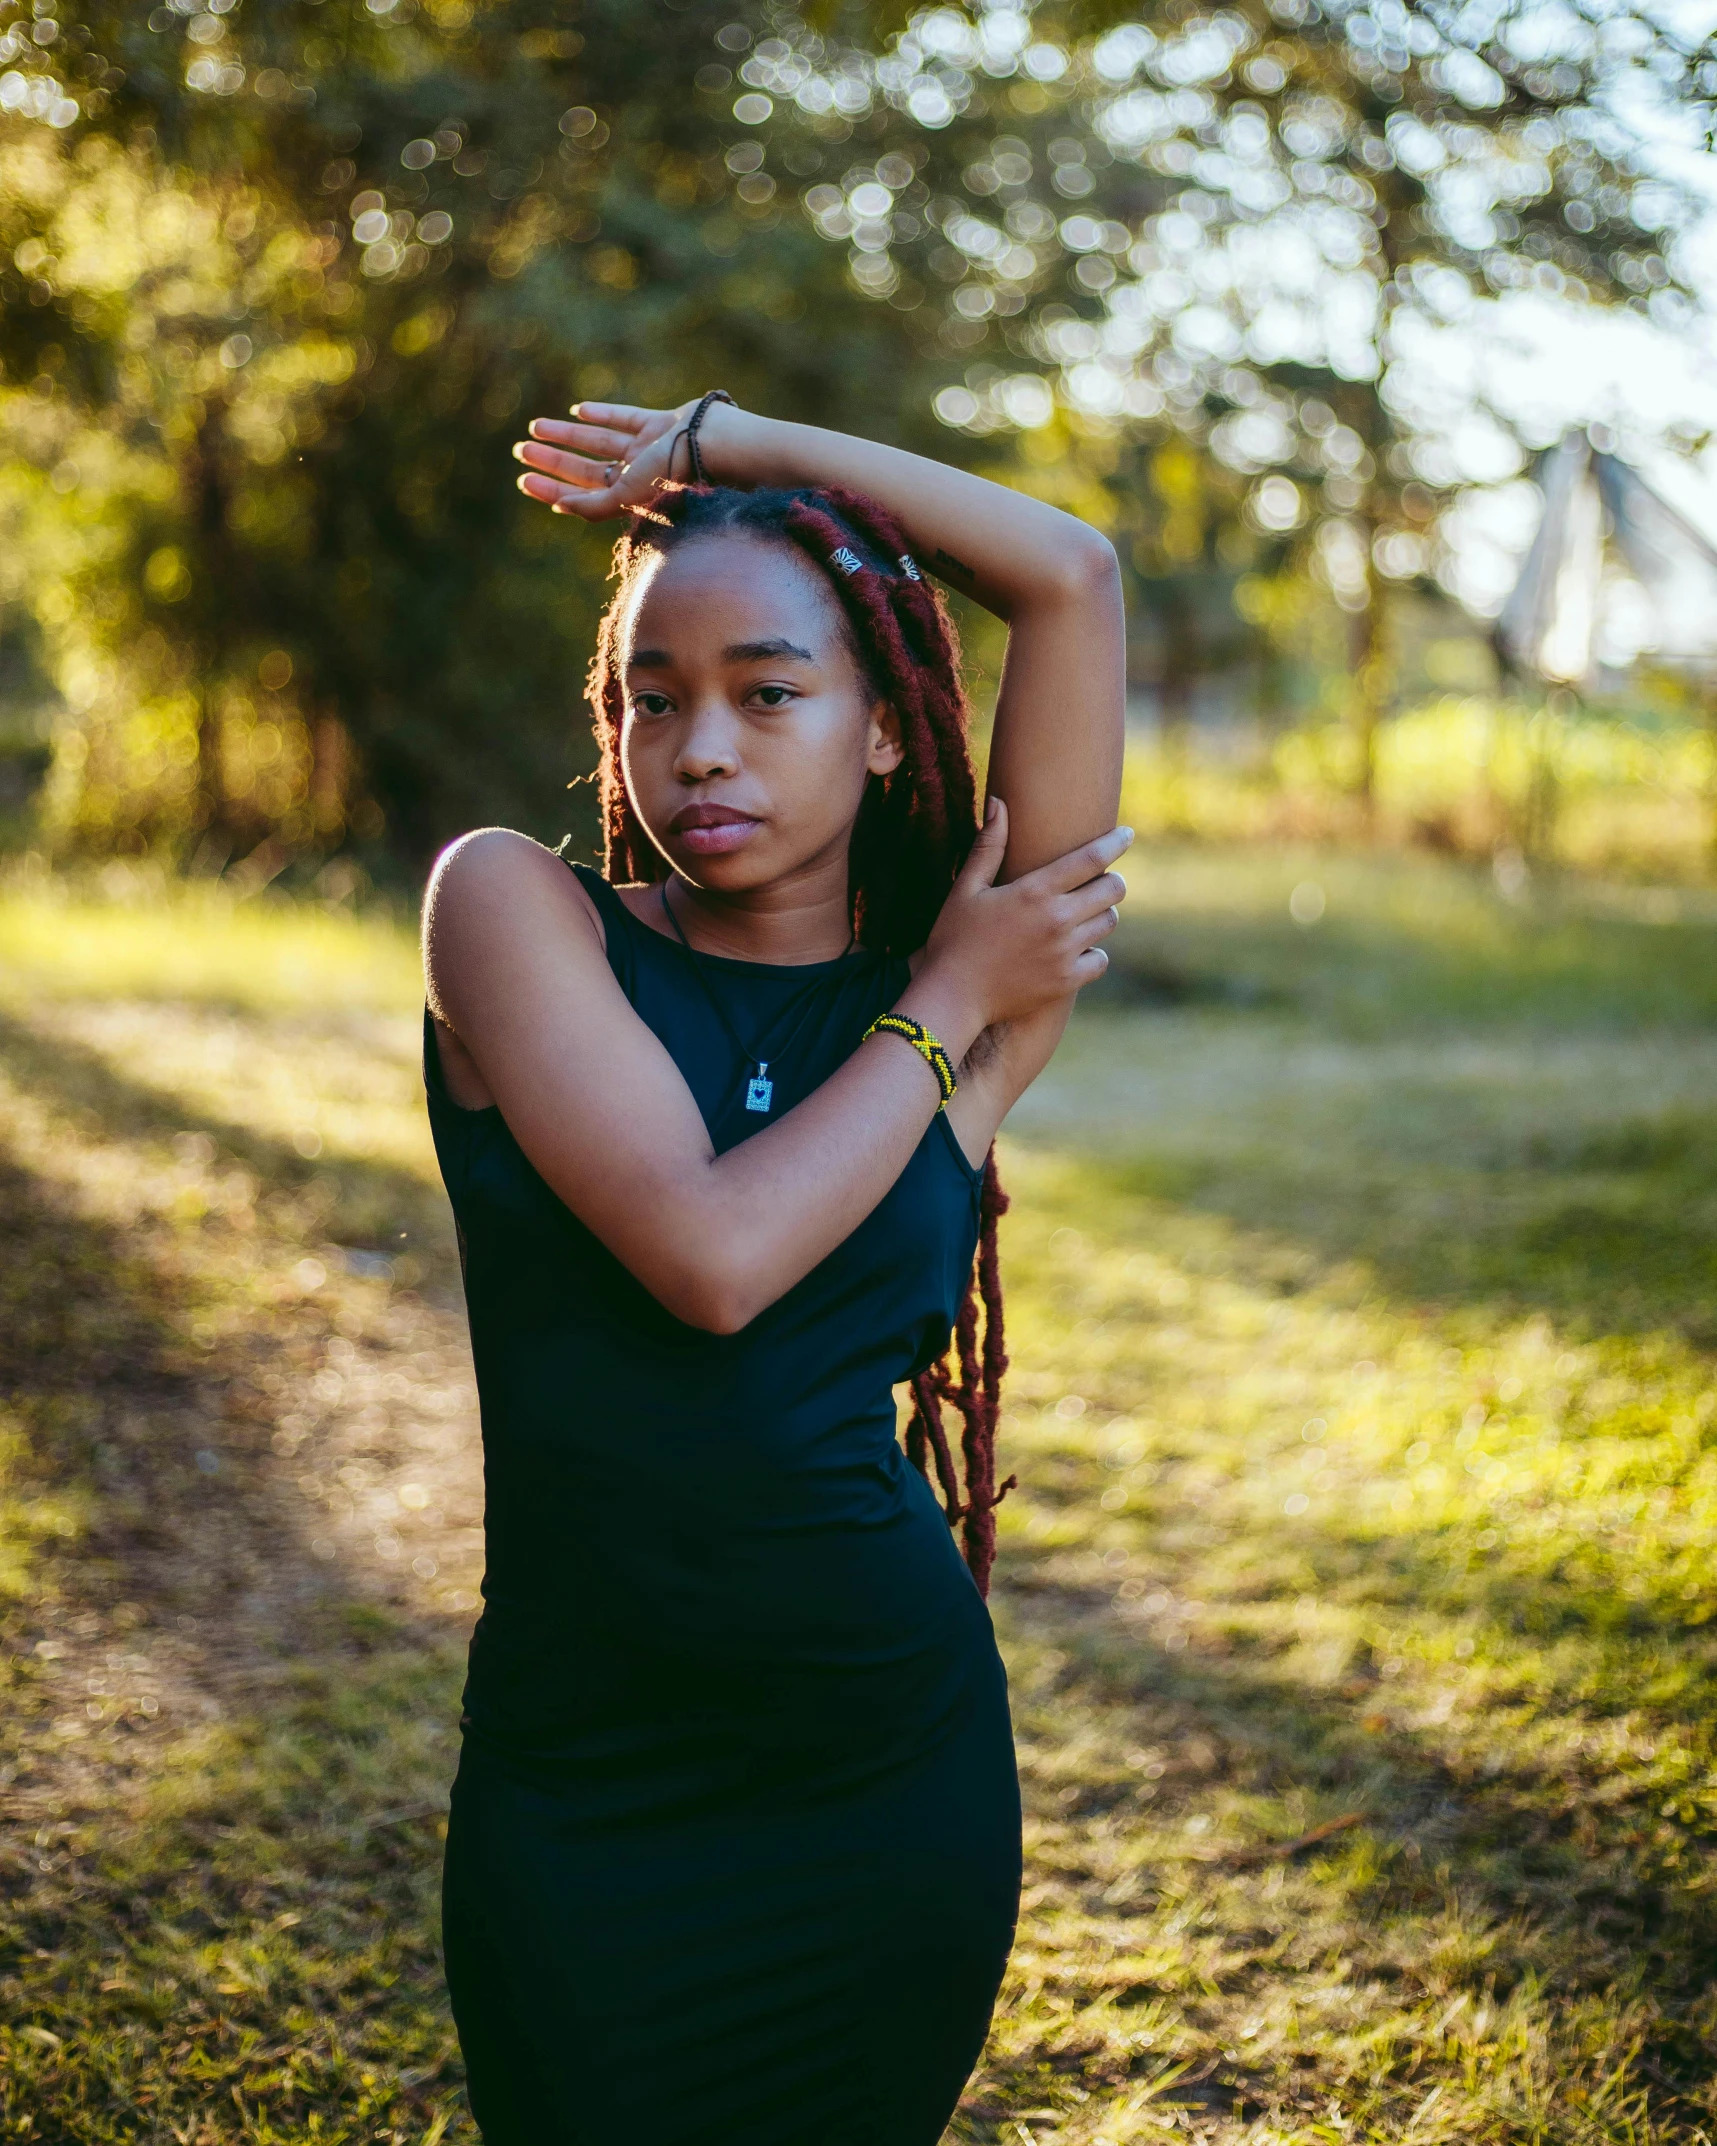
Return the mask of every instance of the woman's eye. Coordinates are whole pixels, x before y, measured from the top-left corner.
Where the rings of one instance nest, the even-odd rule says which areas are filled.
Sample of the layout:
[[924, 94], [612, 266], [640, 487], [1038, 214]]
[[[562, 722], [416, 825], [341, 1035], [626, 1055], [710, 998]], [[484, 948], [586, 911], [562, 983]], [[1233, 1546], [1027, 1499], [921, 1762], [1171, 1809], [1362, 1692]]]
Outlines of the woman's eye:
[[774, 708], [784, 705], [793, 697], [791, 689], [778, 685], [766, 685], [756, 689], [753, 697], [764, 706]]
[[670, 711], [671, 703], [666, 696], [655, 693], [639, 693], [634, 698], [634, 706], [637, 712], [649, 716], [660, 716]]

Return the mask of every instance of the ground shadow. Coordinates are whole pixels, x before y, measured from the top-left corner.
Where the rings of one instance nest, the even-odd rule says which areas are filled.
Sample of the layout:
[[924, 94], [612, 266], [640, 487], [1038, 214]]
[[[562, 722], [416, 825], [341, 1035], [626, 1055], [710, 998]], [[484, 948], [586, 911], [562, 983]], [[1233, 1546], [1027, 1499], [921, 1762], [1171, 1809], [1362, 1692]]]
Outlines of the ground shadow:
[[[1205, 1213], [1275, 1244], [1232, 1246], [1234, 1270], [1265, 1291], [1291, 1295], [1333, 1268], [1361, 1262], [1395, 1298], [1433, 1312], [1472, 1308], [1496, 1322], [1547, 1313], [1573, 1338], [1670, 1333], [1701, 1354], [1717, 1351], [1717, 1113], [1677, 1110], [1618, 1117], [1608, 1126], [1468, 1139], [1453, 1153], [1403, 1153], [1381, 1120], [1374, 1147], [1348, 1139], [1336, 1155], [1259, 1141], [1237, 1152], [1201, 1157], [1151, 1155], [1111, 1124], [1096, 1138], [1063, 1127], [1018, 1137], [1087, 1171], [1093, 1218], [1129, 1199]], [[1314, 1255], [1316, 1268], [1301, 1260], [1299, 1277], [1276, 1254], [1282, 1247]], [[1126, 1233], [1150, 1224], [1143, 1214]]]
[[[0, 1158], [0, 1390], [5, 1396], [11, 1584], [0, 1611], [0, 2130], [94, 2146], [150, 2135], [239, 2140], [253, 2123], [400, 2123], [415, 2137], [461, 2106], [436, 1942], [437, 1818], [453, 1766], [461, 1633], [446, 1620], [415, 1617], [400, 1592], [350, 1558], [316, 1555], [308, 1512], [269, 1445], [276, 1416], [316, 1372], [331, 1314], [307, 1304], [212, 1342], [198, 1333], [199, 1290], [165, 1229], [104, 1227], [16, 1153]], [[6, 1071], [78, 1116], [84, 1141], [195, 1131], [288, 1193], [305, 1183], [305, 1164], [243, 1128], [212, 1123], [116, 1075], [90, 1053], [42, 1041], [8, 1020], [0, 1034]], [[404, 1173], [369, 1168], [368, 1200], [417, 1218], [429, 1191]], [[318, 1465], [313, 1433], [293, 1465]]]
[[325, 1220], [330, 1236], [354, 1248], [392, 1252], [404, 1233], [431, 1270], [426, 1279], [444, 1303], [458, 1304], [458, 1269], [445, 1193], [413, 1172], [368, 1158], [345, 1155], [309, 1160], [287, 1142], [191, 1104], [175, 1092], [120, 1073], [99, 1051], [67, 1039], [46, 1037], [17, 1018], [0, 1012], [0, 1066], [18, 1086], [34, 1091], [58, 1108], [91, 1112], [107, 1138], [165, 1140], [186, 1132], [213, 1140], [218, 1156], [252, 1171], [273, 1194], [304, 1202]]
[[[1689, 1590], [1678, 1572], [1641, 1571], [1638, 1552], [1594, 1534], [1566, 1533], [1548, 1547], [1493, 1539], [1480, 1547], [1471, 1527], [1374, 1530], [1360, 1520], [1350, 1527], [1301, 1514], [1293, 1524], [1294, 1564], [1308, 1586], [1327, 1599], [1461, 1620], [1464, 1628], [1486, 1627], [1500, 1646], [1516, 1640], [1548, 1653], [1570, 1640], [1582, 1643], [1594, 1671], [1579, 1708], [1589, 1718], [1618, 1718], [1649, 1700], [1653, 1713], [1700, 1730], [1717, 1714], [1717, 1626], [1711, 1589]], [[1179, 1510], [1179, 1494], [1172, 1476], [1153, 1491], [1134, 1494], [1129, 1508], [1146, 1537]], [[1078, 1485], [1045, 1480], [1032, 1486], [1034, 1505], [1071, 1515], [1089, 1506], [1089, 1495]], [[1028, 1550], [1010, 1545], [1010, 1557], [1030, 1557]]]
[[[1201, 1904], [1235, 1894], [1213, 1920], [1234, 1932], [1236, 2002], [1255, 1981], [1245, 1959], [1269, 1958], [1274, 1973], [1320, 1970], [1332, 1941], [1327, 1926], [1301, 1931], [1305, 1894], [1271, 1895], [1259, 1882], [1301, 1830], [1315, 1837], [1285, 1859], [1321, 1862], [1321, 1891], [1346, 1918], [1346, 1973], [1407, 1986], [1397, 2003], [1542, 1990], [1564, 2004], [1625, 1989], [1642, 2008], [1639, 2065], [1660, 2120], [1696, 2122], [1707, 2103], [1717, 2050], [1688, 2020], [1708, 1994], [1717, 1912], [1707, 1879], [1712, 1822], [1707, 1812], [1664, 1819], [1662, 1784], [1646, 1769], [1624, 1786], [1594, 1758], [1590, 1783], [1535, 1763], [1529, 1746], [1416, 1732], [1370, 1663], [1335, 1689], [1309, 1686], [1266, 1659], [1236, 1658], [1205, 1638], [1167, 1650], [1158, 1631], [1105, 1588], [1066, 1587], [1042, 1569], [1047, 1560], [1010, 1547], [997, 1596], [1003, 1632], [1024, 1657], [1014, 1701], [1021, 1729], [1053, 1752], [1075, 1730], [1086, 1755], [1075, 1783], [1026, 1771], [1027, 1810], [1055, 1833], [1045, 1855], [1094, 1923], [1115, 1931], [1136, 1916], [1143, 1952], [1156, 1950], [1152, 1917], [1197, 1929]], [[1239, 2115], [1295, 2106], [1291, 2080], [1249, 2072], [1230, 2049], [1189, 2075], [1190, 2103]], [[1303, 1813], [1274, 1834], [1188, 1842], [1183, 1815], [1207, 1806], [1214, 1788], [1258, 1807]], [[1117, 2070], [1112, 2036], [1066, 2044], [1063, 2067], [1091, 2090], [1123, 2086], [1158, 2060], [1148, 2054]], [[1140, 1831], [1167, 1843], [1119, 1914], [1113, 1906], [1113, 1840]], [[1109, 1978], [1110, 2002], [1124, 2009], [1166, 1994], [1145, 1967], [1134, 1982]], [[1320, 2064], [1305, 2075], [1306, 2107], [1322, 2114], [1331, 2089]], [[1456, 1922], [1479, 1940], [1455, 1962], [1437, 1940]], [[1142, 1742], [1162, 1754], [1147, 1778], [1129, 1755]], [[1358, 1825], [1318, 1841], [1317, 1823], [1356, 1815]]]

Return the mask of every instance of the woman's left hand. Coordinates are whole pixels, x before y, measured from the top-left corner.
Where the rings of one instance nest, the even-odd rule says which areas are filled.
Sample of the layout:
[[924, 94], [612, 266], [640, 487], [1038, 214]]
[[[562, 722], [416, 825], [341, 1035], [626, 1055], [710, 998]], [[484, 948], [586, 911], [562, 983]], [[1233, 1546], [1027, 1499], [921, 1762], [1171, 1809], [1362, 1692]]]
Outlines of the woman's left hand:
[[518, 481], [519, 490], [557, 511], [593, 521], [609, 520], [646, 504], [676, 475], [687, 476], [683, 430], [696, 406], [695, 400], [677, 409], [664, 411], [626, 405], [586, 402], [575, 405], [570, 420], [539, 419], [531, 422], [529, 439], [515, 444], [514, 457], [528, 467]]

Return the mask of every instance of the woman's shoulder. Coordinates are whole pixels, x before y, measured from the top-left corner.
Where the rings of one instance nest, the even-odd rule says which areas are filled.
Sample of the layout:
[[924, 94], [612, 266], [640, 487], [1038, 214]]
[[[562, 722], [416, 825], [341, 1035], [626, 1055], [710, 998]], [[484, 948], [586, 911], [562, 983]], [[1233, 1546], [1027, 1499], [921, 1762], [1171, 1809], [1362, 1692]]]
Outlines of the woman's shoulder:
[[424, 942], [433, 975], [437, 947], [452, 938], [468, 945], [514, 941], [521, 932], [562, 926], [569, 917], [581, 918], [593, 928], [597, 944], [606, 946], [605, 894], [613, 893], [596, 873], [569, 867], [566, 858], [525, 834], [501, 827], [485, 827], [455, 838], [441, 853], [431, 871], [424, 900]]
[[532, 888], [564, 898], [575, 890], [590, 899], [613, 891], [600, 874], [568, 857], [569, 837], [553, 850], [533, 837], [513, 829], [493, 826], [473, 830], [453, 839], [436, 858], [428, 882], [428, 901], [449, 893], [503, 888], [510, 892]]

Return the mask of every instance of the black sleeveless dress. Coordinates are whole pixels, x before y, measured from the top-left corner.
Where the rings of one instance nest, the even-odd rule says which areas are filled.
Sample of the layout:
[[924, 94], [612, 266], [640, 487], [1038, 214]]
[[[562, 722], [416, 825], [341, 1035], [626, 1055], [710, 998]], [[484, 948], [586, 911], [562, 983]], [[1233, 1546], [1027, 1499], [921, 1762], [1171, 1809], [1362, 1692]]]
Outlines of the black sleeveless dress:
[[[716, 1337], [670, 1316], [547, 1188], [494, 1110], [462, 1110], [448, 1098], [426, 1021], [426, 1075], [436, 1148], [459, 1228], [484, 1434], [488, 1571], [471, 1656], [445, 1870], [445, 1960], [475, 2113], [488, 2146], [935, 2146], [981, 2048], [1013, 1933], [1020, 1871], [1019, 1804], [1003, 1675], [987, 1614], [934, 1497], [899, 1449], [892, 1387], [940, 1355], [975, 1254], [979, 1179], [939, 1114], [890, 1192], [842, 1245], [740, 1333]], [[700, 958], [737, 1031], [762, 1049], [793, 1030], [767, 1118], [745, 1111], [745, 1067], [683, 948], [637, 921], [604, 880], [578, 869], [604, 920], [611, 969], [689, 1082], [718, 1152], [772, 1121], [831, 1075], [907, 983], [905, 961], [861, 952], [807, 968]]]

